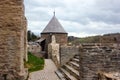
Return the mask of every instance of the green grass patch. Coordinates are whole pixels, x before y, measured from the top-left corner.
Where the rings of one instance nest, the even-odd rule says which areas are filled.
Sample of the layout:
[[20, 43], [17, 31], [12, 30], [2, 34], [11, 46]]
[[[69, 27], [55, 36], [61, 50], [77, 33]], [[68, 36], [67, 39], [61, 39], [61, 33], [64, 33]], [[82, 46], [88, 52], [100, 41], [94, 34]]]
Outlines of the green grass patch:
[[29, 61], [25, 62], [25, 67], [27, 67], [29, 72], [31, 72], [41, 70], [44, 68], [44, 58], [39, 58], [33, 55], [32, 53], [28, 52], [28, 60]]

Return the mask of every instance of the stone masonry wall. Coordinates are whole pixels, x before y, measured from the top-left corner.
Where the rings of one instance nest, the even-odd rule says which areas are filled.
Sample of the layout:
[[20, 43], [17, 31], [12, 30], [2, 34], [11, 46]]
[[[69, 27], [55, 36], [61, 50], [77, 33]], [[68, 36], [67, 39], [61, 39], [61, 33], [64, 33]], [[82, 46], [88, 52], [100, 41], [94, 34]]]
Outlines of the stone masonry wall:
[[58, 33], [54, 34], [56, 33], [49, 34], [51, 33], [42, 33], [41, 35], [41, 39], [42, 38], [46, 39], [45, 44], [45, 50], [47, 54], [48, 52], [48, 44], [51, 43], [51, 36], [54, 35], [55, 35], [56, 39], [56, 42], [61, 45], [66, 45], [67, 43], [67, 34], [64, 34], [60, 33], [62, 34]]
[[54, 35], [52, 35], [52, 41], [49, 45], [48, 43], [48, 58], [52, 59], [57, 67], [61, 66], [60, 65], [60, 60], [59, 49], [59, 45], [60, 44], [56, 43], [56, 39]]
[[67, 62], [72, 58], [75, 56], [73, 55], [79, 54], [79, 48], [75, 46], [61, 46], [60, 49], [60, 62], [61, 66], [65, 64]]
[[27, 41], [26, 36], [26, 29], [27, 31], [26, 26], [27, 26], [26, 24], [26, 20], [24, 14], [24, 9], [23, 0], [0, 0], [0, 80], [23, 80], [25, 79], [26, 73], [24, 67], [24, 61], [27, 60], [27, 55], [26, 51], [27, 53], [26, 45]]
[[103, 52], [105, 51], [101, 52], [83, 52], [82, 48], [80, 51], [80, 80], [98, 80], [98, 73], [101, 72], [109, 73], [110, 72], [119, 72], [120, 70], [120, 66], [117, 65], [120, 65], [120, 51], [116, 51], [116, 50], [112, 52], [113, 51], [109, 52]]
[[47, 39], [47, 42], [48, 44], [51, 43], [51, 35], [55, 35], [56, 39], [56, 42], [60, 44], [60, 45], [64, 45], [67, 44], [67, 33], [51, 33], [53, 34], [47, 33], [43, 33], [42, 32], [41, 37]]

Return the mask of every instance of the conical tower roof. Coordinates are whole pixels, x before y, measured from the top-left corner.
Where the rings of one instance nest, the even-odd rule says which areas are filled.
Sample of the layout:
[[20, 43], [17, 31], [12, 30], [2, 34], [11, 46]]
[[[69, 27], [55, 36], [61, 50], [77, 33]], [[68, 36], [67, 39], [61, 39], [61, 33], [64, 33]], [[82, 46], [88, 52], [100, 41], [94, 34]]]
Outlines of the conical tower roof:
[[55, 16], [55, 13], [54, 15], [50, 21], [42, 32], [43, 33], [67, 33], [59, 22]]

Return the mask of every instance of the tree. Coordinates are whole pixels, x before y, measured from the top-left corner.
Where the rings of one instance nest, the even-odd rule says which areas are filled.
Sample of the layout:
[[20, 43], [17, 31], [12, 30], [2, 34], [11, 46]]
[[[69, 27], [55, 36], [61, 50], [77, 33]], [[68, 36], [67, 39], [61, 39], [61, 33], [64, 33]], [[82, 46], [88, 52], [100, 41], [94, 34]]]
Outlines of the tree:
[[28, 42], [30, 41], [34, 41], [38, 38], [37, 37], [34, 33], [29, 30], [28, 30], [27, 34]]
[[31, 34], [32, 38], [31, 40], [34, 41], [37, 39], [37, 36], [33, 33]]
[[28, 42], [31, 41], [31, 32], [32, 31], [28, 30], [27, 35]]

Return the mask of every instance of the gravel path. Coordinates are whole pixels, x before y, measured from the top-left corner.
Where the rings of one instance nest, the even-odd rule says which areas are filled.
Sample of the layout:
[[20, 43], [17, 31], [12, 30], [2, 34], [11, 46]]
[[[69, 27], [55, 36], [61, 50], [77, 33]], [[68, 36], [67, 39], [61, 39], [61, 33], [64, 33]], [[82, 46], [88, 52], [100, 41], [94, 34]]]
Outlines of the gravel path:
[[43, 70], [38, 71], [30, 73], [29, 78], [28, 80], [59, 80], [59, 79], [55, 73], [54, 71], [58, 70], [57, 69], [55, 65], [51, 59], [45, 59], [45, 66]]

